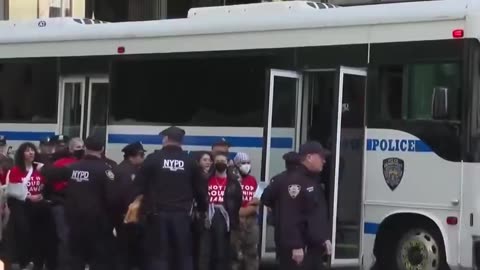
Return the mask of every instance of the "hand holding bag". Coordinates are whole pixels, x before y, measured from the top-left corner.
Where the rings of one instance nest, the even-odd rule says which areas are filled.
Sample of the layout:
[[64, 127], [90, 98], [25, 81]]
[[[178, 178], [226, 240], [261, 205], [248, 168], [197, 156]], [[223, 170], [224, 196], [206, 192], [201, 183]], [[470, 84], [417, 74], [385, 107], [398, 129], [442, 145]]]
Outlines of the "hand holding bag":
[[128, 210], [125, 216], [124, 221], [125, 224], [129, 224], [131, 223], [135, 224], [139, 223], [140, 217], [140, 209], [142, 204], [143, 196], [139, 196], [129, 205]]

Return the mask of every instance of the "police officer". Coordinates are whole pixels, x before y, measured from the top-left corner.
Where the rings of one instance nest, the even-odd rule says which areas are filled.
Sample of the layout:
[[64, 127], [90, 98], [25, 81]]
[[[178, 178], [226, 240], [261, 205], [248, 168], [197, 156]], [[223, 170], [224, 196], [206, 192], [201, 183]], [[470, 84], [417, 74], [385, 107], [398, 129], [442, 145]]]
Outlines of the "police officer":
[[298, 153], [293, 151], [289, 152], [288, 152], [281, 157], [284, 159], [285, 165], [285, 170], [279, 174], [274, 176], [270, 181], [270, 185], [278, 179], [281, 179], [289, 173], [295, 170], [299, 166], [300, 162], [300, 157]]
[[105, 151], [102, 154], [102, 158], [111, 169], [115, 168], [118, 164], [113, 160], [107, 157]]
[[13, 159], [8, 155], [7, 142], [6, 137], [2, 135], [0, 135], [0, 180], [4, 185], [5, 183], [5, 178], [8, 171], [9, 170], [13, 167]]
[[[181, 145], [186, 131], [176, 127], [171, 127], [164, 130], [160, 134], [163, 138], [163, 148], [153, 153], [147, 157], [136, 178], [137, 194], [143, 195], [143, 206], [146, 211], [145, 240], [146, 267], [151, 270], [166, 269], [193, 270], [191, 218], [190, 214], [194, 198], [200, 212], [207, 212], [207, 189], [206, 180], [194, 159], [187, 153], [182, 150]], [[168, 260], [173, 257], [177, 260]]]
[[280, 269], [321, 269], [322, 265], [320, 257], [331, 252], [330, 233], [328, 224], [327, 203], [323, 192], [317, 179], [317, 175], [322, 171], [328, 151], [324, 149], [319, 142], [307, 142], [301, 146], [299, 151], [300, 165], [293, 172], [289, 173], [280, 180], [275, 181], [267, 187], [262, 195], [262, 201], [266, 206], [278, 208], [275, 214], [275, 228], [278, 232], [277, 247], [277, 257], [279, 261]]
[[70, 139], [69, 137], [65, 135], [59, 134], [60, 135], [55, 135], [50, 138], [50, 140], [53, 145], [53, 152], [51, 162], [54, 162], [59, 159], [66, 157], [70, 155], [68, 148], [68, 143]]
[[212, 155], [215, 155], [221, 153], [229, 153], [230, 146], [231, 146], [226, 139], [222, 138], [222, 139], [216, 142], [212, 145]]
[[117, 166], [113, 170], [115, 176], [114, 191], [114, 223], [117, 239], [117, 250], [118, 262], [117, 269], [132, 269], [137, 266], [140, 266], [141, 261], [140, 244], [140, 227], [136, 224], [123, 224], [124, 217], [127, 212], [129, 204], [134, 200], [134, 194], [131, 193], [134, 188], [134, 182], [138, 171], [144, 160], [145, 150], [140, 142], [134, 142], [124, 147], [122, 151], [124, 154], [124, 160]]
[[51, 181], [61, 180], [67, 178], [68, 182], [65, 199], [65, 209], [67, 224], [69, 228], [70, 262], [70, 270], [84, 269], [87, 263], [91, 270], [99, 270], [112, 269], [111, 252], [112, 235], [111, 226], [111, 221], [108, 220], [110, 205], [106, 193], [111, 189], [115, 177], [109, 166], [102, 159], [101, 155], [104, 149], [102, 141], [92, 137], [85, 139], [85, 157], [80, 161], [73, 163], [66, 167], [56, 168], [52, 166], [47, 166], [42, 169], [42, 173]]
[[42, 163], [49, 163], [51, 159], [53, 152], [53, 144], [50, 137], [46, 137], [46, 138], [40, 140], [39, 147], [40, 161], [41, 159]]
[[[270, 185], [276, 181], [281, 181], [281, 179], [285, 178], [288, 174], [292, 172], [298, 167], [300, 162], [300, 158], [297, 152], [293, 151], [289, 151], [281, 157], [284, 159], [285, 165], [285, 170], [278, 174], [273, 177], [272, 178], [269, 183]], [[268, 225], [273, 226], [274, 226], [275, 214], [275, 212], [279, 210], [273, 206], [272, 205], [269, 209], [267, 221]], [[277, 247], [278, 243], [278, 230], [274, 230], [274, 237], [276, 245]]]

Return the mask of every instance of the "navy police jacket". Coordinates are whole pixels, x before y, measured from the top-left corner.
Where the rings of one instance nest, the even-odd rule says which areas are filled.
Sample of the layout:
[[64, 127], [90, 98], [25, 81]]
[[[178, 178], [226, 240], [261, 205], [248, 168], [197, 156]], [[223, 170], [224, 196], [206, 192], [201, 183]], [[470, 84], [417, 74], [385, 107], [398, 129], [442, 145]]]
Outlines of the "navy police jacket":
[[281, 180], [277, 179], [266, 188], [261, 199], [263, 204], [274, 209], [275, 213], [274, 218], [274, 225], [279, 234], [276, 234], [277, 242], [280, 248], [289, 249], [295, 249], [304, 248], [308, 246], [316, 246], [321, 247], [330, 237], [327, 209], [327, 203], [325, 199], [324, 193], [320, 186], [316, 176], [308, 171], [305, 167], [301, 166], [291, 172], [282, 175]]
[[206, 179], [197, 163], [188, 153], [184, 152], [180, 146], [169, 145], [164, 147], [160, 150], [148, 155], [143, 164], [136, 177], [135, 184], [135, 195], [145, 195], [142, 204], [144, 214], [154, 214], [157, 212], [174, 211], [189, 212], [192, 210], [194, 198], [196, 202], [198, 210], [204, 213], [207, 209], [207, 188]]
[[65, 191], [65, 210], [68, 220], [72, 222], [72, 225], [80, 226], [79, 222], [84, 225], [93, 224], [101, 224], [108, 225], [108, 215], [111, 205], [111, 200], [108, 196], [111, 187], [115, 180], [115, 176], [105, 161], [98, 157], [87, 155], [81, 160], [64, 167], [45, 166], [41, 172], [47, 177], [48, 181], [61, 181], [68, 178], [68, 185]]

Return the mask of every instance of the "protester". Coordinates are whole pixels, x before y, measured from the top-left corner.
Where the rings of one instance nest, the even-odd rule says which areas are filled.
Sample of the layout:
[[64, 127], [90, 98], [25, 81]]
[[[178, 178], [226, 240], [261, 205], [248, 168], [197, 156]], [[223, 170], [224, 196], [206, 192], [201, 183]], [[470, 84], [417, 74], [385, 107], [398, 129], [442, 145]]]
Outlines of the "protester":
[[199, 265], [199, 270], [222, 270], [231, 268], [231, 247], [230, 234], [231, 230], [237, 229], [239, 224], [239, 212], [242, 202], [242, 192], [238, 177], [230, 171], [227, 164], [228, 160], [226, 154], [222, 153], [218, 153], [214, 158], [214, 165], [215, 171], [208, 181], [209, 208], [205, 222], [206, 232], [202, 234], [201, 247], [199, 256], [202, 260]]
[[[204, 258], [200, 258], [201, 240], [200, 242], [202, 236], [205, 232], [205, 213], [200, 211], [197, 206], [195, 201], [192, 211], [192, 218], [193, 244], [194, 250], [193, 254], [194, 260], [194, 268], [198, 269]], [[199, 167], [203, 173], [205, 179], [207, 179], [211, 173], [212, 161], [212, 157], [210, 153], [206, 151], [200, 151], [195, 153], [195, 158]]]
[[199, 166], [202, 170], [205, 173], [209, 173], [212, 166], [212, 158], [211, 154], [206, 151], [202, 151], [198, 153], [197, 154], [197, 159], [196, 159]]
[[[45, 239], [45, 231], [50, 225], [48, 207], [43, 199], [42, 192], [45, 180], [38, 170], [40, 165], [36, 162], [39, 157], [36, 147], [31, 143], [23, 143], [18, 149], [15, 156], [15, 166], [7, 173], [7, 188], [8, 204], [10, 211], [10, 218], [7, 228], [7, 246], [8, 252], [6, 266], [10, 267], [12, 262], [18, 262], [23, 270], [33, 258], [34, 269], [43, 269], [48, 255], [48, 249], [45, 245], [53, 239]], [[53, 262], [46, 266], [51, 269]]]
[[259, 266], [258, 255], [259, 229], [257, 218], [258, 207], [260, 202], [254, 195], [257, 190], [258, 186], [257, 180], [250, 174], [251, 170], [251, 160], [247, 153], [238, 152], [234, 159], [234, 163], [241, 175], [241, 184], [243, 196], [242, 205], [239, 212], [240, 222], [238, 230], [232, 231], [232, 243], [236, 254], [232, 269], [237, 270], [257, 270]]

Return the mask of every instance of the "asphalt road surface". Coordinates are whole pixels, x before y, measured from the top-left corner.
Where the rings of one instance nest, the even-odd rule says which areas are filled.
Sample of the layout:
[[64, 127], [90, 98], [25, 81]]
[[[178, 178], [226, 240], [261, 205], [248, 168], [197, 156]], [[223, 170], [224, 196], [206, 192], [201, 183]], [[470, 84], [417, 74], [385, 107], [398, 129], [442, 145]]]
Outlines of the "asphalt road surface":
[[[264, 266], [263, 264], [259, 270], [274, 270], [278, 269], [276, 265], [274, 264], [265, 264]], [[359, 270], [359, 268], [335, 268], [335, 270]]]
[[[276, 270], [277, 268], [278, 267], [274, 264], [263, 264], [259, 270]], [[358, 268], [342, 268], [338, 270], [358, 270]], [[23, 270], [17, 267], [13, 267], [12, 270]], [[30, 267], [26, 269], [32, 269], [32, 267]]]

